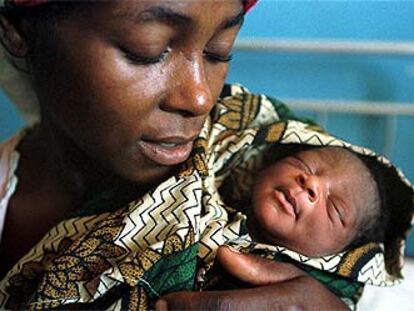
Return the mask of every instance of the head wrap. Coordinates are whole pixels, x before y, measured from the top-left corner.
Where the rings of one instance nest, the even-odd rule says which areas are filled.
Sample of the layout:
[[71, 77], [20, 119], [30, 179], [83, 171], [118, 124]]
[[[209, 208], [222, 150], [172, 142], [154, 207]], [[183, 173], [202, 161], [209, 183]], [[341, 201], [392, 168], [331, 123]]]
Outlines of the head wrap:
[[246, 13], [259, 1], [257, 0], [244, 0], [243, 2], [244, 8], [244, 12]]
[[[0, 7], [5, 6], [26, 7], [36, 6], [42, 4], [44, 4], [51, 1], [52, 0], [0, 0]], [[243, 0], [244, 12], [246, 13], [256, 4], [258, 0]]]

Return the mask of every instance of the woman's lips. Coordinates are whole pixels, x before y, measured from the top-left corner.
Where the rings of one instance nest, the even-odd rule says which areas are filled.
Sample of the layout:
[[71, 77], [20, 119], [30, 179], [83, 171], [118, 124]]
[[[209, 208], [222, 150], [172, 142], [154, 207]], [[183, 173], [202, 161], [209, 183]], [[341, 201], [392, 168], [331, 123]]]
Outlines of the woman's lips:
[[193, 140], [187, 140], [185, 141], [177, 139], [169, 139], [167, 140], [152, 141], [148, 140], [140, 140], [137, 145], [140, 150], [146, 157], [159, 164], [164, 165], [176, 165], [181, 163], [185, 161], [189, 156], [192, 150], [193, 146]]
[[296, 217], [296, 208], [288, 199], [285, 193], [281, 190], [274, 189], [274, 197], [277, 204], [280, 207], [286, 212], [291, 215], [295, 217]]

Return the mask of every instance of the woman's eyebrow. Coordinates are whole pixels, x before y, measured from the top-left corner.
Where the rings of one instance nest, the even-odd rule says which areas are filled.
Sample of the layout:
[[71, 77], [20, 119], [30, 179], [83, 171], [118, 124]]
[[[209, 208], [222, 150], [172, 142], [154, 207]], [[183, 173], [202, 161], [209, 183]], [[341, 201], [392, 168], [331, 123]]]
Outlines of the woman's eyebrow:
[[[128, 11], [118, 12], [114, 17], [117, 19], [126, 19], [132, 22], [140, 24], [154, 22], [164, 23], [165, 24], [176, 27], [190, 26], [194, 24], [194, 21], [191, 17], [176, 11], [168, 7], [164, 6], [156, 5], [139, 12], [133, 11]], [[233, 27], [237, 25], [242, 25], [244, 20], [244, 13], [242, 10], [240, 13], [224, 21], [224, 22], [220, 28], [227, 29]]]
[[140, 24], [154, 22], [158, 22], [177, 27], [188, 26], [194, 23], [191, 17], [175, 11], [170, 8], [163, 6], [153, 6], [139, 12], [133, 11], [126, 11], [118, 12], [114, 17], [117, 19], [126, 19], [129, 21]]

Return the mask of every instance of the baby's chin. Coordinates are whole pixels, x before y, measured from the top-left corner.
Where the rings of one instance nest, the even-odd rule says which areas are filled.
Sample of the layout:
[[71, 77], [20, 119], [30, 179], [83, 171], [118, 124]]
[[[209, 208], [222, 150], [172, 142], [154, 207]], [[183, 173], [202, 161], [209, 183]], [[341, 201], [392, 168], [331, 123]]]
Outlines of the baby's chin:
[[253, 241], [260, 243], [274, 245], [280, 245], [278, 244], [272, 243], [272, 242], [263, 232], [263, 230], [260, 230], [261, 226], [254, 217], [253, 215], [250, 215], [250, 217], [247, 217], [247, 226], [249, 234], [251, 237]]
[[282, 239], [267, 234], [262, 230], [258, 230], [262, 227], [250, 217], [247, 221], [247, 225], [249, 233], [252, 239], [256, 242], [273, 246], [278, 246], [283, 247], [289, 250], [308, 257], [313, 258], [318, 258], [330, 255], [341, 252], [330, 249], [318, 249], [314, 247], [304, 246], [299, 246], [291, 243], [293, 241], [285, 241]]
[[291, 250], [302, 255], [312, 258], [318, 258], [332, 255], [341, 252], [341, 250], [331, 249], [325, 249], [306, 246], [303, 246], [293, 245], [289, 243], [281, 243], [281, 246], [283, 246], [290, 250]]

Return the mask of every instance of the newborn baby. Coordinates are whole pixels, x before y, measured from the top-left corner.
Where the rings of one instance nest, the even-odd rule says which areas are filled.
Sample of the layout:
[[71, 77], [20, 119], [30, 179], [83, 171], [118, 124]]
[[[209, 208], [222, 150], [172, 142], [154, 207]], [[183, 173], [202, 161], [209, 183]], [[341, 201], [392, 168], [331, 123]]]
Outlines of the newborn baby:
[[[231, 240], [226, 243], [243, 252], [252, 253], [274, 260], [293, 263], [317, 279], [343, 299], [347, 297], [356, 303], [355, 297], [360, 295], [362, 285], [352, 287], [352, 282], [342, 276], [339, 268], [342, 261], [337, 259], [337, 266], [328, 269], [309, 267], [308, 259], [301, 256], [290, 257], [284, 248], [306, 257], [330, 261], [331, 255], [336, 255], [346, 251], [352, 252], [361, 246], [365, 247], [371, 242], [384, 242], [390, 215], [391, 206], [387, 206], [385, 191], [383, 187], [383, 169], [372, 157], [357, 154], [345, 148], [333, 147], [312, 147], [301, 145], [275, 145], [276, 150], [272, 149], [267, 153], [271, 158], [266, 160], [254, 181], [251, 196], [234, 205], [236, 212], [243, 212], [247, 217], [247, 222], [241, 222], [241, 231], [249, 234], [251, 241], [270, 246], [279, 246], [276, 251], [260, 247], [255, 249], [254, 243], [245, 248], [240, 240]], [[246, 286], [224, 272], [219, 265], [214, 265], [200, 270], [201, 280], [199, 287], [208, 290], [224, 290]], [[352, 288], [349, 294], [341, 292], [344, 288]], [[359, 254], [369, 254], [360, 250]], [[356, 255], [354, 264], [358, 266]]]
[[310, 257], [319, 257], [332, 254], [370, 242], [380, 241], [384, 238], [385, 222], [384, 217], [387, 213], [381, 203], [380, 192], [372, 171], [369, 167], [369, 159], [355, 154], [347, 149], [335, 147], [321, 147], [298, 152], [267, 165], [259, 174], [256, 180], [252, 197], [252, 206], [251, 211], [247, 212], [249, 233], [255, 241], [283, 246], [287, 248]]

